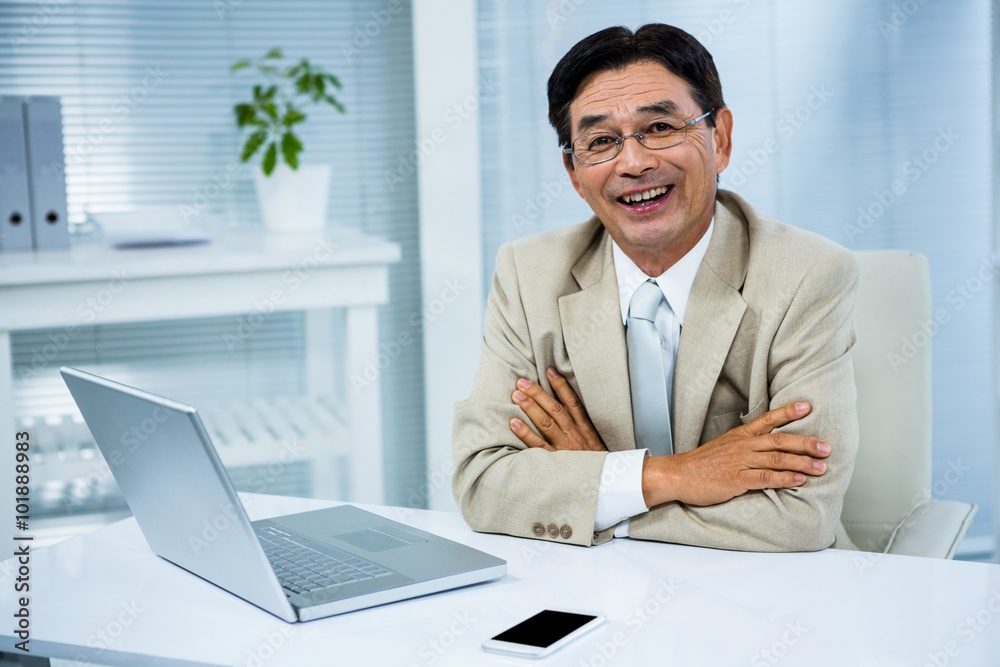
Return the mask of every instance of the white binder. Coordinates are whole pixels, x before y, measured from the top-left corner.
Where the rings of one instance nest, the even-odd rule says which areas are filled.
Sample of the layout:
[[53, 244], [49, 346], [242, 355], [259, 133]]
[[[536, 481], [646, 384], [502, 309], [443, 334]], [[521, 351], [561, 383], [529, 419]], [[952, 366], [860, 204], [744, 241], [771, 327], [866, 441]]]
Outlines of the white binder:
[[33, 245], [27, 158], [24, 134], [25, 129], [21, 97], [0, 96], [0, 252], [32, 251]]
[[61, 106], [59, 97], [33, 96], [24, 98], [25, 133], [27, 148], [34, 245], [35, 250], [65, 249], [69, 247], [69, 233], [67, 213]]

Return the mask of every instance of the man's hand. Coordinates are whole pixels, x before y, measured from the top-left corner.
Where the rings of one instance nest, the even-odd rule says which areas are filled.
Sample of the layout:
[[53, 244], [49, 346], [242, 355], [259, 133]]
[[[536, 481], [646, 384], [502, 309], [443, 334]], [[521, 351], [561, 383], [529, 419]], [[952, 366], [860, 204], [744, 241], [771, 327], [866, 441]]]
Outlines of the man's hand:
[[816, 437], [772, 432], [777, 428], [805, 417], [811, 409], [809, 403], [787, 403], [686, 453], [646, 458], [643, 472], [643, 495], [648, 508], [670, 501], [678, 501], [699, 507], [721, 503], [752, 490], [792, 488], [806, 483], [807, 475], [818, 476], [826, 472], [826, 464], [821, 460], [830, 455], [830, 445]]
[[563, 450], [608, 451], [593, 425], [583, 405], [565, 378], [553, 368], [549, 368], [546, 375], [559, 400], [549, 395], [537, 384], [522, 378], [517, 381], [517, 389], [512, 396], [513, 401], [519, 405], [539, 432], [542, 438], [516, 417], [510, 421], [510, 429], [527, 447], [539, 447], [552, 451]]

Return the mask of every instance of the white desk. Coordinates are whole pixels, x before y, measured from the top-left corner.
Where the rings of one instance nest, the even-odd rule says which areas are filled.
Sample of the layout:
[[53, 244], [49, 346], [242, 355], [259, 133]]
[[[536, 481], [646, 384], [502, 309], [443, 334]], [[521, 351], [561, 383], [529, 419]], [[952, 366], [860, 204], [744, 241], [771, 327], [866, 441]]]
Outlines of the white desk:
[[[346, 358], [350, 367], [336, 370], [341, 377], [365, 376], [364, 362], [378, 357], [377, 306], [388, 301], [388, 265], [400, 259], [399, 245], [349, 230], [329, 230], [321, 234], [269, 235], [262, 232], [229, 230], [208, 245], [151, 249], [115, 250], [103, 244], [87, 243], [64, 252], [0, 254], [0, 433], [9, 440], [14, 434], [10, 332], [19, 330], [53, 328], [59, 336], [72, 337], [78, 326], [262, 312], [267, 309], [307, 311], [307, 338], [320, 341], [318, 358], [311, 358], [307, 374], [308, 391], [326, 394], [335, 381], [330, 340], [331, 319], [315, 315], [325, 309], [346, 308]], [[364, 502], [383, 502], [379, 388], [377, 376], [364, 392], [348, 391], [346, 411], [352, 422], [364, 424], [364, 431], [353, 427], [350, 432], [352, 498]], [[13, 456], [0, 458], [0, 498], [13, 499]]]
[[[379, 667], [441, 665], [667, 665], [671, 666], [788, 665], [847, 667], [996, 666], [1000, 655], [1000, 566], [895, 556], [869, 559], [866, 554], [832, 550], [811, 554], [746, 554], [621, 539], [592, 549], [471, 532], [457, 515], [377, 506], [372, 510], [508, 559], [509, 575], [498, 581], [303, 624], [289, 625], [152, 555], [132, 519], [33, 553], [31, 563], [31, 655], [118, 665], [373, 665]], [[483, 653], [478, 645], [485, 638], [547, 605], [603, 610], [611, 622], [550, 658], [536, 663]], [[331, 505], [323, 501], [249, 495], [248, 510], [254, 519]], [[0, 651], [14, 653], [11, 614], [16, 606], [8, 560], [0, 586]]]

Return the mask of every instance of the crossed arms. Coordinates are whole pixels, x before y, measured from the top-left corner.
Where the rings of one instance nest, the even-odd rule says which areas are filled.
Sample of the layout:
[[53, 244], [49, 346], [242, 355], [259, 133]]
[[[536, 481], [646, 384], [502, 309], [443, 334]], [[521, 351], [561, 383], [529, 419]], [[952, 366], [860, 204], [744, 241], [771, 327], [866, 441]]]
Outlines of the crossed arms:
[[[828, 468], [824, 460], [831, 452], [831, 446], [820, 438], [779, 432], [774, 429], [804, 418], [812, 408], [807, 402], [795, 402], [767, 412], [744, 425], [739, 426], [691, 451], [670, 456], [647, 457], [643, 464], [642, 491], [647, 508], [670, 502], [679, 502], [694, 506], [709, 506], [723, 503], [752, 490], [794, 488], [806, 483], [807, 476], [822, 476]], [[548, 368], [547, 376], [556, 398], [551, 396], [539, 385], [521, 377], [511, 398], [524, 412], [538, 432], [534, 431], [518, 418], [510, 419], [510, 429], [526, 446], [551, 451], [608, 451], [578, 397], [564, 377], [553, 368]]]
[[[838, 519], [857, 450], [857, 424], [850, 351], [854, 341], [852, 311], [857, 269], [844, 253], [820, 256], [774, 312], [757, 311], [752, 349], [754, 365], [748, 403], [733, 406], [729, 398], [712, 402], [701, 444], [693, 450], [644, 460], [641, 491], [649, 511], [631, 519], [630, 537], [731, 549], [770, 551], [810, 550], [849, 545]], [[521, 275], [511, 247], [501, 250], [487, 312], [483, 354], [470, 399], [456, 405], [454, 436], [456, 471], [452, 485], [464, 517], [475, 530], [547, 538], [533, 529], [539, 525], [571, 528], [556, 539], [589, 546], [610, 539], [612, 530], [594, 532], [598, 488], [607, 452], [635, 447], [614, 437], [607, 420], [593, 422], [594, 405], [586, 405], [559, 331], [559, 316], [542, 308], [527, 315]], [[630, 420], [630, 407], [614, 406], [619, 417]], [[609, 386], [623, 381], [620, 377], [606, 377]], [[711, 425], [728, 425], [712, 435]]]

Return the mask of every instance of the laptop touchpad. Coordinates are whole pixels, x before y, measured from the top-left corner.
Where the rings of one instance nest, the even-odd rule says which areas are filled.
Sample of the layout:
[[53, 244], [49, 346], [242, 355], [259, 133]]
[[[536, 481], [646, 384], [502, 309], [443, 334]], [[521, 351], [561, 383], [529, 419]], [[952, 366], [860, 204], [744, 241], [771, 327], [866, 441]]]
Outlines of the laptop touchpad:
[[335, 535], [336, 538], [371, 552], [377, 552], [407, 546], [413, 541], [405, 541], [396, 537], [375, 529], [365, 529], [359, 531], [343, 534]]

